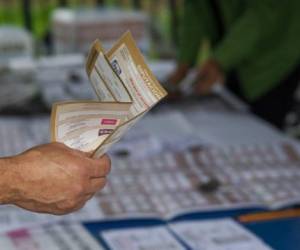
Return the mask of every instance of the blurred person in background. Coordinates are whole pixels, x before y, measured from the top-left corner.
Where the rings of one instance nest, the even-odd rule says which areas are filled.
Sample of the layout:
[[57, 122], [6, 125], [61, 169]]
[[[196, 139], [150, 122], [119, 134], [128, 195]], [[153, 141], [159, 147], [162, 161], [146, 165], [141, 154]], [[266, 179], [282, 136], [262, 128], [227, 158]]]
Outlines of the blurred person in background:
[[5, 158], [0, 158], [0, 204], [12, 204], [31, 211], [60, 215], [69, 213], [80, 209], [95, 193], [103, 188], [106, 182], [106, 177], [110, 170], [110, 160], [106, 155], [99, 159], [92, 159], [89, 154], [76, 150], [71, 149], [60, 143], [50, 143], [33, 148], [19, 155]]
[[[168, 80], [168, 84], [177, 85], [183, 80], [191, 67], [198, 67], [197, 79], [194, 84], [194, 91], [200, 95], [209, 94], [213, 85], [217, 82], [221, 84], [226, 83], [227, 87], [244, 100], [249, 103], [253, 112], [279, 128], [283, 128], [285, 116], [293, 104], [293, 96], [299, 80], [300, 64], [300, 0], [289, 0], [284, 2], [275, 0], [230, 0], [226, 1], [208, 0], [185, 0], [181, 34], [179, 44], [178, 67]], [[209, 41], [211, 48], [211, 52], [200, 65], [196, 65], [198, 51], [204, 41]], [[203, 51], [199, 53], [208, 53]]]

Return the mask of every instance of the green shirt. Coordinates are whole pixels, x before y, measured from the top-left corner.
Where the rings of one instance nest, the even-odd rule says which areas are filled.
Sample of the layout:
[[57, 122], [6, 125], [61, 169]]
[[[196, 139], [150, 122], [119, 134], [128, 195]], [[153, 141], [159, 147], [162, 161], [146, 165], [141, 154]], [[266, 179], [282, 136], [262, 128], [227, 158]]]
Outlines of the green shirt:
[[[205, 39], [209, 38], [213, 46], [213, 55], [226, 71], [233, 69], [237, 70], [242, 85], [241, 87], [246, 98], [250, 101], [255, 100], [273, 88], [300, 63], [300, 1], [296, 0], [279, 1], [275, 0], [227, 0], [217, 1], [219, 10], [225, 29], [225, 36], [219, 41], [217, 41], [216, 23], [211, 6], [206, 0], [187, 0], [184, 14], [180, 58], [181, 60], [189, 63], [193, 63], [195, 59], [195, 51], [198, 51], [199, 45]], [[187, 46], [190, 42], [186, 39], [194, 39], [193, 46]], [[193, 35], [188, 35], [191, 31]], [[194, 54], [190, 51], [194, 50]]]

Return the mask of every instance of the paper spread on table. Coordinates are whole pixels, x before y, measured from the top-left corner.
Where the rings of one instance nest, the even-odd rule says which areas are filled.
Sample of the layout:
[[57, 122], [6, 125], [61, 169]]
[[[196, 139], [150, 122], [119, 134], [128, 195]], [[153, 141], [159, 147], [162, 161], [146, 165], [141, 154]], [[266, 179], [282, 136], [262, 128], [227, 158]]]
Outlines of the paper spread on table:
[[95, 41], [92, 46], [86, 64], [86, 70], [92, 86], [100, 101], [61, 102], [53, 105], [51, 120], [51, 136], [53, 141], [63, 142], [69, 147], [92, 153], [94, 157], [98, 157], [105, 153], [111, 145], [118, 141], [126, 132], [135, 123], [168, 93], [163, 89], [147, 66], [130, 33], [126, 32], [121, 38], [113, 47], [111, 50], [105, 53], [99, 41]]
[[299, 182], [300, 170], [299, 166], [300, 156], [293, 144], [283, 142], [278, 144], [243, 145], [217, 148], [213, 147], [206, 147], [193, 148], [183, 152], [165, 153], [140, 160], [123, 157], [119, 158], [113, 158], [114, 166], [111, 173], [111, 177], [103, 190], [94, 197], [102, 213], [104, 218], [115, 218], [134, 217], [138, 218], [149, 217], [169, 219], [192, 212], [202, 212], [223, 209], [264, 207], [265, 208], [278, 208], [299, 202], [300, 186]]
[[156, 250], [160, 249], [167, 250], [182, 250], [187, 249], [181, 245], [167, 229], [166, 227], [162, 226], [152, 226], [154, 227], [138, 228], [130, 228], [104, 231], [101, 235], [111, 250], [140, 250], [151, 249]]
[[164, 226], [156, 226], [116, 229], [105, 230], [101, 232], [101, 236], [109, 247], [109, 249], [116, 250], [138, 250], [151, 249], [178, 250], [183, 249], [206, 250], [251, 250], [255, 249], [260, 250], [270, 250], [272, 249], [260, 239], [241, 225], [231, 219], [211, 219], [213, 220], [195, 221], [186, 221], [174, 223]]
[[[100, 227], [96, 228], [90, 224], [70, 223], [60, 222], [31, 227], [25, 227], [3, 233], [0, 234], [0, 243], [1, 249], [10, 250], [73, 250], [100, 250], [104, 249], [119, 250], [144, 250], [148, 249], [154, 250], [158, 249], [169, 250], [182, 250], [186, 249], [205, 250], [223, 250], [227, 249], [234, 250], [271, 250], [270, 247], [254, 234], [243, 226], [231, 219], [227, 218], [221, 219], [211, 219], [175, 222], [174, 223], [133, 227], [131, 226], [119, 228], [110, 228]], [[106, 244], [104, 248], [103, 242]]]
[[174, 223], [170, 225], [170, 229], [177, 235], [177, 237], [187, 244], [191, 249], [200, 250], [223, 250], [227, 249], [234, 250], [270, 250], [272, 249], [256, 236], [238, 223], [231, 219], [212, 219], [214, 220], [194, 221], [189, 221], [184, 222]]
[[182, 152], [167, 152], [144, 159], [139, 160], [125, 157], [113, 158], [114, 167], [111, 172], [107, 185], [98, 193], [79, 211], [65, 216], [59, 216], [33, 213], [13, 206], [1, 205], [0, 210], [0, 232], [31, 225], [60, 220], [69, 221], [91, 221], [107, 219], [130, 218], [145, 218], [170, 219], [193, 212], [204, 212], [222, 209], [247, 208], [278, 208], [299, 204], [300, 185], [299, 181], [300, 173], [300, 154], [297, 146], [290, 143], [273, 144], [239, 145], [218, 148], [214, 147], [195, 148]]
[[102, 250], [104, 249], [97, 240], [97, 239], [90, 234], [81, 224], [77, 223], [60, 223], [58, 224], [52, 224], [29, 228], [23, 228], [8, 232], [0, 234], [0, 243], [1, 249], [10, 250], [84, 250]]

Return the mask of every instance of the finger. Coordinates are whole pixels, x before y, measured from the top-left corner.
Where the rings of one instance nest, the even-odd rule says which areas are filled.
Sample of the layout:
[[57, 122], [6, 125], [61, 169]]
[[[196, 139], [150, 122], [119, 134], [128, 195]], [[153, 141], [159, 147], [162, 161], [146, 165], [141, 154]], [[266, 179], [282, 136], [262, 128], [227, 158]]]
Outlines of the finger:
[[72, 149], [72, 153], [78, 156], [86, 158], [90, 158], [92, 153], [90, 152], [86, 152], [75, 149]]
[[72, 149], [63, 143], [61, 142], [53, 142], [48, 145], [50, 145], [60, 148], [65, 149], [72, 150]]
[[90, 158], [91, 154], [91, 152], [86, 152], [71, 148], [66, 145], [62, 143], [56, 142], [52, 143], [52, 144], [59, 148], [66, 150], [73, 155], [76, 156], [87, 158]]
[[78, 205], [70, 209], [63, 212], [63, 213], [67, 214], [65, 213], [70, 213], [75, 212], [83, 208], [87, 200], [85, 199], [83, 199]]
[[89, 172], [90, 170], [89, 176], [92, 178], [97, 178], [104, 177], [109, 174], [111, 167], [111, 163], [110, 159], [106, 154], [99, 159], [89, 159], [90, 163], [90, 167]]
[[214, 85], [214, 80], [208, 79], [209, 80], [199, 82], [196, 87], [196, 92], [201, 95], [206, 95], [210, 93], [212, 88], [213, 83]]
[[93, 152], [86, 152], [78, 150], [75, 150], [77, 154], [81, 155], [79, 156], [90, 158], [91, 157]]
[[85, 196], [85, 200], [87, 201], [93, 198], [94, 196], [94, 192], [93, 194], [89, 194]]
[[15, 204], [15, 205], [19, 207], [33, 212], [40, 213], [47, 213], [59, 215], [63, 213], [59, 213], [55, 207], [51, 204], [48, 204], [46, 205], [42, 203], [30, 201], [20, 201]]
[[90, 180], [90, 184], [87, 191], [87, 195], [93, 195], [98, 191], [104, 188], [104, 187], [106, 183], [106, 178], [95, 178]]

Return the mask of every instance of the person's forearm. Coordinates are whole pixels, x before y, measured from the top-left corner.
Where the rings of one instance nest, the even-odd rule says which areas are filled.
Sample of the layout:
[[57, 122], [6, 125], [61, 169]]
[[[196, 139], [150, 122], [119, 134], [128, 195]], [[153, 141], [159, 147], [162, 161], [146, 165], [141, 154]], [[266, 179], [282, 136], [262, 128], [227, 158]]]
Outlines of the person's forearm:
[[179, 47], [178, 59], [180, 64], [184, 64], [189, 66], [193, 66], [196, 62], [198, 51], [201, 45], [204, 40], [208, 40], [211, 42], [215, 42], [216, 38], [216, 33], [214, 28], [214, 24], [213, 15], [210, 6], [209, 1], [203, 0], [184, 0], [184, 6], [180, 28]]
[[11, 185], [12, 185], [14, 162], [13, 157], [8, 157], [10, 158], [0, 158], [0, 204], [6, 204], [11, 203], [12, 197], [14, 193]]

